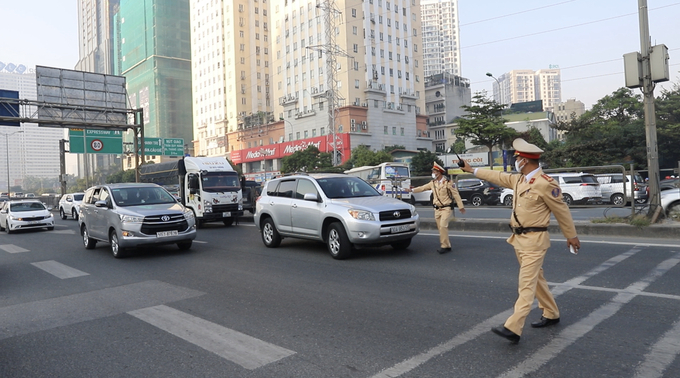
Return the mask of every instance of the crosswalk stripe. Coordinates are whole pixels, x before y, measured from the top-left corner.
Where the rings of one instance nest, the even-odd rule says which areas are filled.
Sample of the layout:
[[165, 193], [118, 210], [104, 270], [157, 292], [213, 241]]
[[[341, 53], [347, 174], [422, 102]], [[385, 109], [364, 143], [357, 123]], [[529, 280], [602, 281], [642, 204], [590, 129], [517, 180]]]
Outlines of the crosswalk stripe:
[[185, 340], [235, 363], [247, 369], [252, 370], [295, 354], [295, 352], [258, 339], [239, 332], [163, 305], [127, 312], [130, 314], [173, 335]]
[[566, 348], [575, 342], [589, 332], [596, 326], [617, 313], [624, 305], [628, 303], [637, 296], [636, 292], [642, 291], [657, 279], [674, 267], [680, 262], [680, 253], [674, 257], [662, 262], [649, 274], [641, 280], [629, 285], [624, 292], [618, 294], [608, 303], [603, 305], [599, 308], [583, 319], [567, 327], [554, 339], [545, 346], [537, 351], [528, 358], [510, 370], [499, 376], [501, 378], [522, 377], [536, 371]]
[[4, 245], [0, 245], [0, 249], [4, 250], [5, 252], [12, 253], [16, 253], [29, 252], [29, 250], [23, 248], [12, 244], [6, 244]]
[[46, 261], [33, 263], [30, 264], [42, 270], [55, 276], [61, 279], [65, 279], [79, 277], [88, 275], [90, 274], [79, 270], [60, 263], [53, 260]]
[[674, 325], [671, 330], [667, 331], [658, 342], [653, 345], [650, 350], [645, 356], [645, 360], [638, 368], [636, 372], [635, 378], [653, 378], [662, 377], [663, 373], [680, 353], [680, 321], [677, 321]]
[[67, 234], [74, 235], [76, 232], [74, 230], [70, 229], [65, 229], [67, 230], [62, 230], [50, 231], [51, 234]]

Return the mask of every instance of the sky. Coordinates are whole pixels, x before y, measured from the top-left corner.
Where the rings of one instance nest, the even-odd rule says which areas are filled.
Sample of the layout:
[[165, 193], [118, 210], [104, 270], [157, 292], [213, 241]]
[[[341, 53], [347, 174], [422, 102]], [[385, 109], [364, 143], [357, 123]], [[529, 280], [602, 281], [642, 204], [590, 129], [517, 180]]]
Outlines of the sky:
[[[493, 79], [486, 76], [487, 71], [497, 77], [514, 69], [545, 69], [555, 65], [560, 66], [562, 77], [562, 100], [575, 99], [583, 101], [588, 109], [600, 99], [624, 86], [623, 65], [623, 54], [640, 50], [640, 36], [637, 0], [459, 0], [459, 15], [461, 43], [462, 76], [470, 80], [472, 92], [486, 91], [491, 97]], [[73, 69], [78, 59], [77, 0], [28, 0], [18, 1], [0, 0], [0, 23], [4, 31], [0, 44], [0, 62], [31, 66], [40, 65]], [[648, 0], [650, 33], [652, 45], [664, 44], [669, 48], [671, 81], [657, 85], [656, 96], [660, 95], [662, 88], [669, 89], [680, 82], [680, 29], [677, 25], [680, 18], [680, 0]]]

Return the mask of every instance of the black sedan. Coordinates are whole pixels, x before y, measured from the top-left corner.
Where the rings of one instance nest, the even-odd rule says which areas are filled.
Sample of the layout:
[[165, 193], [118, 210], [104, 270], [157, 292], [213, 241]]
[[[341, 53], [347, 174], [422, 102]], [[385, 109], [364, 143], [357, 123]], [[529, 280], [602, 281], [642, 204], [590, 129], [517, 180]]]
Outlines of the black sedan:
[[476, 207], [482, 205], [498, 205], [502, 188], [481, 179], [461, 179], [456, 182], [456, 186], [459, 192], [461, 197], [465, 203]]

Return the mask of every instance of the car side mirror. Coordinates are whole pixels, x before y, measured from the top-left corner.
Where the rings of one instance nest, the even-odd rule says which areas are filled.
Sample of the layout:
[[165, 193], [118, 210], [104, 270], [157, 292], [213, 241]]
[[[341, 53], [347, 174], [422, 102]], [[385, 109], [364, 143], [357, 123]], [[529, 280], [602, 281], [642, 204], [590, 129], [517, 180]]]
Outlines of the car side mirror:
[[73, 200], [69, 198], [70, 199], [65, 200], [68, 202], [72, 202]]
[[7, 214], [7, 210], [1, 210], [0, 213], [5, 214]]
[[105, 208], [108, 207], [107, 202], [102, 200], [103, 201], [96, 201], [95, 203], [95, 207], [101, 207]]
[[319, 202], [319, 199], [317, 194], [315, 193], [305, 193], [303, 199], [306, 201]]

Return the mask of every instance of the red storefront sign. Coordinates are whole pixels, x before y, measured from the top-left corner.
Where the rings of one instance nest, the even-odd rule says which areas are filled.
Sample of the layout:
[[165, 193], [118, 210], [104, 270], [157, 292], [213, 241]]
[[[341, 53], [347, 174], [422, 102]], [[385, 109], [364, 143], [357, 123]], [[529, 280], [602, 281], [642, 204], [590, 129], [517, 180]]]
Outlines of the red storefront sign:
[[[238, 164], [264, 160], [279, 159], [291, 155], [296, 152], [306, 150], [311, 144], [323, 152], [333, 152], [333, 147], [331, 135], [324, 136], [270, 145], [235, 151], [230, 152], [230, 159], [233, 163]], [[336, 134], [336, 148], [341, 154], [343, 163], [351, 157], [350, 139], [350, 135], [346, 133]]]

